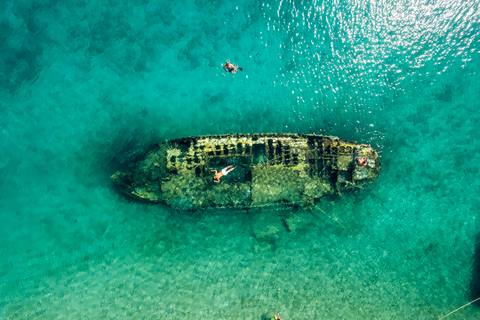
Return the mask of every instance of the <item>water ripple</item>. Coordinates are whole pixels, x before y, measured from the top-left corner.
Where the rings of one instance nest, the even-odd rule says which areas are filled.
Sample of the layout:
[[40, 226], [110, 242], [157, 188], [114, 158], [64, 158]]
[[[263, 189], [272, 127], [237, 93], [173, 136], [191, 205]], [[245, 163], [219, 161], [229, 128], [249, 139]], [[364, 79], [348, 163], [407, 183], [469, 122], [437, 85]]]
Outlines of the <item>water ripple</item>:
[[261, 40], [270, 57], [278, 56], [278, 60], [272, 59], [268, 64], [280, 70], [272, 82], [279, 95], [291, 97], [284, 102], [294, 109], [292, 117], [299, 122], [309, 119], [313, 122], [328, 121], [331, 127], [338, 127], [341, 122], [347, 127], [345, 132], [356, 130], [368, 130], [372, 138], [377, 135], [372, 128], [372, 114], [391, 108], [400, 101], [424, 96], [428, 91], [432, 97], [449, 85], [449, 72], [453, 69], [465, 68], [475, 55], [479, 55], [478, 45], [480, 37], [479, 19], [480, 15], [479, 1], [421, 0], [412, 2], [404, 0], [395, 2], [373, 1], [336, 0], [332, 2], [283, 0], [263, 3], [262, 10], [267, 25], [261, 36]]
[[263, 36], [264, 45], [272, 50], [276, 50], [283, 63], [284, 85], [297, 84], [303, 86], [313, 80], [317, 84], [315, 89], [337, 93], [342, 85], [354, 85], [360, 90], [372, 89], [376, 92], [382, 93], [385, 87], [396, 87], [413, 75], [433, 72], [441, 74], [454, 64], [462, 66], [471, 59], [471, 54], [476, 51], [480, 30], [478, 26], [479, 17], [478, 2], [435, 1], [417, 1], [413, 4], [406, 1], [391, 3], [386, 1], [372, 2], [348, 1], [334, 1], [333, 3], [283, 0], [276, 5], [264, 4], [264, 13], [268, 21], [267, 31], [275, 34]]

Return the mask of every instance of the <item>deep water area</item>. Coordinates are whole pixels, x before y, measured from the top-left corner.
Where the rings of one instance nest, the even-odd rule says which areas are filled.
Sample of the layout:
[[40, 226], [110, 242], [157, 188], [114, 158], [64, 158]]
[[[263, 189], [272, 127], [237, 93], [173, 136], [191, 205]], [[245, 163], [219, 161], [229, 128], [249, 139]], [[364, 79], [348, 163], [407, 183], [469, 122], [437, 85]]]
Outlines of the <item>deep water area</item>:
[[[431, 0], [399, 1], [336, 0], [222, 1], [201, 0], [169, 1], [129, 0], [86, 1], [4, 0], [0, 5], [0, 319], [264, 319], [279, 311], [284, 319], [436, 319], [477, 298], [480, 292], [480, 129], [480, 1]], [[114, 190], [110, 177], [159, 141], [215, 133], [323, 133], [370, 145], [381, 152], [382, 171], [377, 181], [360, 190], [324, 199], [313, 208], [273, 210], [213, 210], [186, 212], [126, 199]], [[480, 306], [471, 304], [445, 319], [480, 319]], [[234, 74], [226, 73], [222, 67], [227, 59], [244, 69]]]

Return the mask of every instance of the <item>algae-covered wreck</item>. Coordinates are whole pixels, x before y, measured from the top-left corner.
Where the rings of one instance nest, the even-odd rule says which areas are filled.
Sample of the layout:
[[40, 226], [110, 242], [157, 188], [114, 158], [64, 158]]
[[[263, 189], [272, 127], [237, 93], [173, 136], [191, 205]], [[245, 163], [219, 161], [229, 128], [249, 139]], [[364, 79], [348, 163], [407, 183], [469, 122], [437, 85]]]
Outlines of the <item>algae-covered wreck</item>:
[[[359, 187], [376, 179], [380, 171], [378, 152], [368, 146], [346, 141], [336, 137], [307, 134], [237, 134], [233, 135], [199, 136], [172, 140], [158, 145], [141, 160], [135, 163], [126, 171], [113, 174], [112, 179], [120, 190], [127, 195], [136, 198], [164, 204], [180, 209], [198, 209], [210, 207], [225, 207], [244, 208], [274, 206], [281, 204], [305, 206], [315, 203], [321, 197], [348, 189]], [[235, 170], [222, 178], [220, 183], [214, 183], [212, 170], [220, 171], [227, 166], [235, 166]]]

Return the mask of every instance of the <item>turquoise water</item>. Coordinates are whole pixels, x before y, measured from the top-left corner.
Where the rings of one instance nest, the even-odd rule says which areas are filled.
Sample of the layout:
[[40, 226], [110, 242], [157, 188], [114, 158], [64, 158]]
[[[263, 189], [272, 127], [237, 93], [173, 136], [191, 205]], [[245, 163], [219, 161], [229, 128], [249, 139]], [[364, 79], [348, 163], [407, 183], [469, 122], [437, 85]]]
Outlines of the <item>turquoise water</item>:
[[[436, 319], [477, 297], [480, 290], [469, 287], [479, 270], [474, 268], [476, 238], [480, 232], [479, 210], [480, 130], [480, 4], [477, 0], [453, 1], [266, 1], [87, 1], [4, 0], [0, 5], [0, 212], [0, 319], [261, 319], [280, 311], [283, 319]], [[156, 142], [188, 135], [236, 133], [290, 132], [327, 134], [370, 144], [381, 151], [383, 169], [378, 181], [362, 190], [323, 201], [312, 210], [269, 212], [179, 212], [167, 208], [127, 201], [111, 188], [109, 175]], [[446, 319], [480, 319], [480, 310], [471, 304]], [[221, 70], [226, 58], [244, 68], [234, 76]]]

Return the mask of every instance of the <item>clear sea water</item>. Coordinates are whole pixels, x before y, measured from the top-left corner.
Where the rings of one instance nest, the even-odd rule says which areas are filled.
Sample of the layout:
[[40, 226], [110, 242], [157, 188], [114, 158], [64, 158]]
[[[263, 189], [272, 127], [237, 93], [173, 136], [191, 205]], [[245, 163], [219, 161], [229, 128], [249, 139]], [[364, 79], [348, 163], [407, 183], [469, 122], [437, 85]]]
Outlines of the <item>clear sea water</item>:
[[[480, 296], [477, 238], [480, 232], [480, 127], [480, 2], [476, 0], [454, 0], [213, 1], [166, 1], [130, 0], [86, 1], [4, 0], [0, 5], [0, 319], [262, 319], [279, 311], [284, 319], [436, 319]], [[164, 140], [194, 135], [235, 133], [285, 132], [326, 134], [369, 144], [381, 151], [383, 169], [378, 181], [361, 190], [325, 200], [311, 210], [178, 212], [165, 207], [127, 201], [112, 189], [109, 176], [135, 155]], [[446, 319], [480, 319], [480, 308], [471, 304]], [[225, 73], [221, 68], [227, 59], [244, 68], [235, 75]]]

